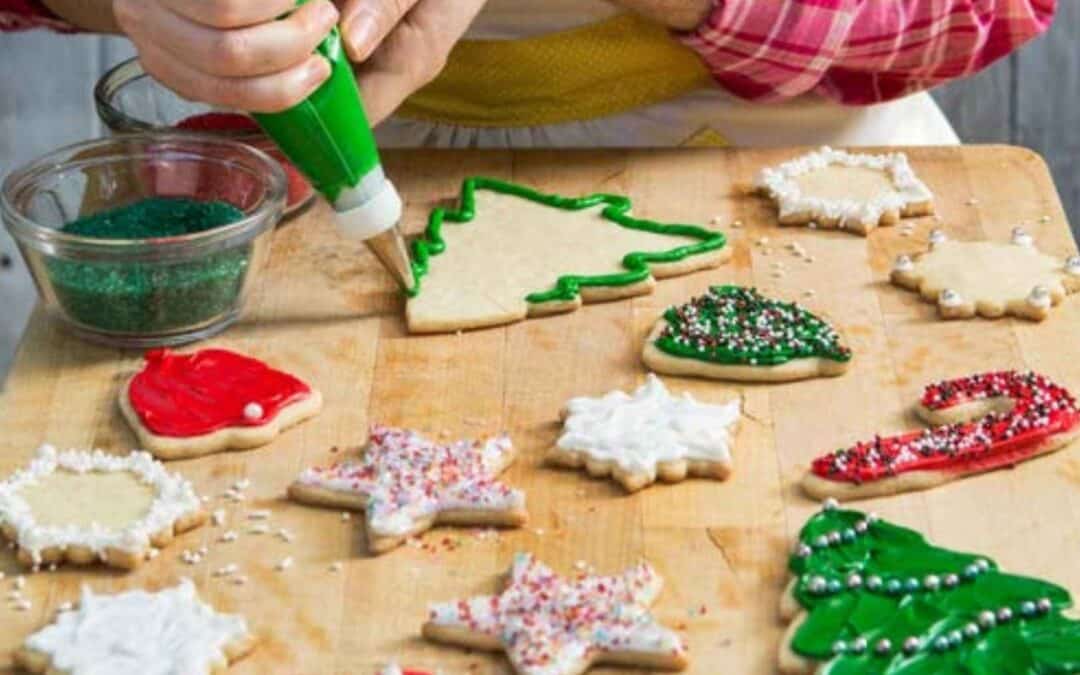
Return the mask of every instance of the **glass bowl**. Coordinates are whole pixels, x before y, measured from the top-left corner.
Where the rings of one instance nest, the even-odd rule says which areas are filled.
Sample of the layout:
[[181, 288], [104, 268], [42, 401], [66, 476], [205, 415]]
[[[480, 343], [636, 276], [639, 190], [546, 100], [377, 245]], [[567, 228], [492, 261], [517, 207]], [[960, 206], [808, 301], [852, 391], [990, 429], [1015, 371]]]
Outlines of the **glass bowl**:
[[123, 62], [106, 72], [94, 87], [95, 105], [100, 118], [112, 134], [149, 132], [194, 133], [209, 134], [249, 144], [259, 149], [278, 160], [284, 169], [288, 180], [288, 192], [285, 215], [290, 216], [299, 212], [315, 198], [315, 192], [306, 179], [284, 156], [273, 141], [262, 132], [252, 118], [243, 113], [225, 110], [185, 99], [158, 82], [144, 71], [138, 60], [134, 58]]
[[[55, 151], [12, 172], [0, 187], [0, 212], [30, 270], [47, 313], [83, 338], [115, 346], [143, 348], [187, 343], [218, 333], [238, 318], [254, 278], [264, 262], [274, 228], [283, 214], [287, 181], [279, 162], [249, 145], [210, 136], [146, 134], [120, 136], [77, 144]], [[70, 222], [130, 205], [152, 197], [228, 203], [201, 207], [243, 212], [239, 219], [210, 229], [176, 236], [118, 239], [82, 236], [61, 230]]]

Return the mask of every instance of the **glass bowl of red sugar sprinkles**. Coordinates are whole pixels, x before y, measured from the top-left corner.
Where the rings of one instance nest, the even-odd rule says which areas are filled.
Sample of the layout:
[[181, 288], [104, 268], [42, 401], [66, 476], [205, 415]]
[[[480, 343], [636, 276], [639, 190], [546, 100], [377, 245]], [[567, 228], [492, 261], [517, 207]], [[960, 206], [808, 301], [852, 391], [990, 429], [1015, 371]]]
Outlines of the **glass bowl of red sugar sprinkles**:
[[276, 224], [280, 221], [285, 204], [286, 178], [279, 162], [254, 147], [216, 136], [154, 134], [126, 134], [61, 148], [11, 172], [0, 187], [0, 214], [33, 275], [43, 306], [49, 316], [80, 337], [113, 346], [137, 348], [182, 344], [204, 338], [225, 329], [239, 317], [254, 280], [264, 264]]
[[187, 100], [165, 87], [144, 71], [137, 59], [131, 59], [111, 68], [97, 83], [94, 90], [95, 105], [99, 116], [108, 129], [115, 134], [166, 131], [174, 133], [190, 133], [209, 134], [252, 145], [280, 162], [287, 178], [286, 217], [296, 214], [313, 201], [316, 193], [303, 175], [286, 159], [271, 139], [264, 134], [254, 120], [245, 113], [213, 108], [208, 105]]

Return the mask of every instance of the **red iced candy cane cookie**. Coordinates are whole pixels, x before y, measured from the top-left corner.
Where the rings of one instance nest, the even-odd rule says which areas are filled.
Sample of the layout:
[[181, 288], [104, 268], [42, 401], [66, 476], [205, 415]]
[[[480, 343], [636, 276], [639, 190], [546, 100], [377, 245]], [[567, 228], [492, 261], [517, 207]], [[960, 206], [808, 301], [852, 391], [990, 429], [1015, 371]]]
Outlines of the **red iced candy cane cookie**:
[[803, 481], [804, 490], [816, 498], [855, 499], [926, 488], [969, 475], [1013, 465], [1063, 447], [1079, 433], [1080, 410], [1070, 392], [1040, 374], [1011, 371], [1002, 371], [943, 381], [927, 386], [916, 411], [932, 428], [886, 437], [880, 436], [817, 458]]

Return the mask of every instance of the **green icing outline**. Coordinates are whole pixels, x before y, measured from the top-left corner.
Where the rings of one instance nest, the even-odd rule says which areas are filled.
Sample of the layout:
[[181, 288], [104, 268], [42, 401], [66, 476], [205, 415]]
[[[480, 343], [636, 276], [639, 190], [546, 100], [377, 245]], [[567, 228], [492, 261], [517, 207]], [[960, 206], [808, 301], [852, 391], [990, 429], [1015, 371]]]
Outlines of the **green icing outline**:
[[666, 235], [681, 236], [699, 239], [699, 243], [658, 252], [629, 252], [621, 261], [627, 272], [599, 275], [560, 275], [552, 289], [528, 294], [525, 301], [532, 304], [556, 301], [573, 301], [583, 287], [624, 286], [642, 282], [650, 277], [649, 263], [678, 262], [691, 256], [721, 249], [728, 243], [723, 233], [692, 225], [660, 223], [630, 216], [632, 201], [627, 197], [599, 192], [577, 199], [539, 192], [524, 186], [487, 177], [473, 176], [463, 182], [459, 197], [459, 206], [455, 209], [439, 207], [432, 210], [425, 233], [412, 244], [412, 269], [416, 284], [405, 292], [411, 298], [421, 293], [422, 279], [428, 272], [431, 258], [445, 252], [446, 242], [441, 233], [445, 222], [464, 224], [472, 221], [476, 214], [475, 194], [477, 190], [486, 190], [525, 199], [546, 206], [573, 211], [578, 211], [603, 204], [607, 205], [601, 213], [602, 217], [622, 227]]

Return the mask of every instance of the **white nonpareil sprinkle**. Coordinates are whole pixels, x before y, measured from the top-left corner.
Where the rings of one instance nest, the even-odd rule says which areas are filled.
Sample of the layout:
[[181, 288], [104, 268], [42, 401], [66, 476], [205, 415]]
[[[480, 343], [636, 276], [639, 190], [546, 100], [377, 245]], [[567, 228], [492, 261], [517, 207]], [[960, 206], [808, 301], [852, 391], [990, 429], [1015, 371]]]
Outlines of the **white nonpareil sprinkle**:
[[245, 478], [237, 481], [233, 484], [232, 489], [239, 491], [245, 490], [251, 486], [251, 482], [250, 479]]
[[256, 510], [248, 513], [248, 520], [267, 520], [271, 518], [272, 512], [268, 510]]
[[16, 611], [27, 611], [32, 608], [32, 604], [30, 600], [26, 599], [23, 599], [16, 602], [13, 606]]
[[73, 603], [69, 602], [63, 602], [58, 606], [57, 610], [60, 612], [66, 612], [70, 611], [74, 608]]
[[231, 581], [234, 585], [241, 586], [246, 584], [249, 579], [245, 576], [240, 576], [232, 577]]
[[343, 568], [343, 564], [340, 562], [333, 562], [329, 567], [329, 571], [334, 572], [340, 572]]
[[160, 550], [156, 548], [150, 548], [147, 554], [147, 558], [151, 560], [157, 558], [160, 554]]
[[15, 578], [13, 584], [15, 589], [21, 590], [25, 587], [26, 583], [25, 577], [20, 575]]
[[284, 571], [290, 568], [293, 564], [293, 557], [287, 557], [276, 564], [275, 568], [279, 571]]
[[238, 572], [239, 568], [237, 564], [231, 563], [219, 568], [214, 572], [214, 576], [219, 577], [229, 576], [233, 575]]
[[220, 542], [225, 543], [233, 542], [237, 540], [238, 534], [234, 531], [230, 530], [223, 533], [219, 540]]
[[351, 519], [351, 514], [348, 512], [342, 512], [340, 517], [342, 521], [347, 521]]
[[255, 535], [261, 535], [269, 533], [271, 530], [270, 526], [265, 523], [260, 523], [249, 528], [248, 533]]
[[226, 511], [223, 509], [217, 509], [213, 511], [211, 519], [214, 526], [219, 526], [223, 525], [226, 519]]

